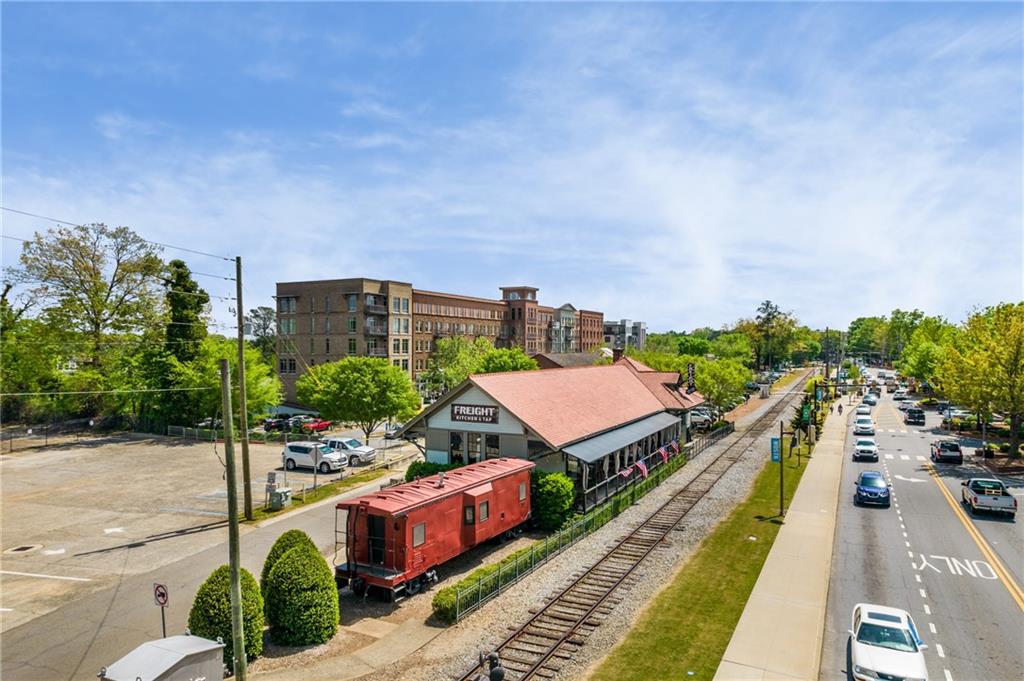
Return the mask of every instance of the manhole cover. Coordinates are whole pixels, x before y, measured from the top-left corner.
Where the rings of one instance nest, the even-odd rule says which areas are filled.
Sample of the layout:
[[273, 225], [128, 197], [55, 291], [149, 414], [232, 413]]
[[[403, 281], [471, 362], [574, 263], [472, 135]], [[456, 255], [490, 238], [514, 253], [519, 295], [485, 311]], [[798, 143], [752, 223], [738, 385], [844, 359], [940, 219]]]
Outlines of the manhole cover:
[[41, 548], [43, 546], [37, 544], [33, 545], [23, 545], [15, 547], [8, 549], [3, 552], [5, 554], [24, 554], [33, 552]]

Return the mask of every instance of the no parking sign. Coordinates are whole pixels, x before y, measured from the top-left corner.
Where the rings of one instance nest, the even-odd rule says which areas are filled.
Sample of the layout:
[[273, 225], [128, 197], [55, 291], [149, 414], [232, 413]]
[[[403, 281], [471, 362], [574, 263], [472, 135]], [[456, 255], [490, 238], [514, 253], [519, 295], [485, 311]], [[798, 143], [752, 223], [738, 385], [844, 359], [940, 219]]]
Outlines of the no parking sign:
[[153, 591], [154, 601], [156, 605], [162, 608], [167, 607], [169, 600], [169, 594], [166, 585], [157, 583], [153, 583]]

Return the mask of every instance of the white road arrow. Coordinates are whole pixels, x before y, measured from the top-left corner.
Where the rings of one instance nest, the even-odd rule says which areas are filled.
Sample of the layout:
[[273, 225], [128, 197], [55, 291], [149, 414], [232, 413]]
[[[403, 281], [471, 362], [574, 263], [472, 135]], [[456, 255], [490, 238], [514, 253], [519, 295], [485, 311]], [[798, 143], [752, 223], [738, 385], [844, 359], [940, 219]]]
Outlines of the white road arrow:
[[899, 480], [910, 482], [926, 482], [926, 479], [920, 479], [912, 477], [904, 477], [900, 475], [895, 475], [894, 477]]

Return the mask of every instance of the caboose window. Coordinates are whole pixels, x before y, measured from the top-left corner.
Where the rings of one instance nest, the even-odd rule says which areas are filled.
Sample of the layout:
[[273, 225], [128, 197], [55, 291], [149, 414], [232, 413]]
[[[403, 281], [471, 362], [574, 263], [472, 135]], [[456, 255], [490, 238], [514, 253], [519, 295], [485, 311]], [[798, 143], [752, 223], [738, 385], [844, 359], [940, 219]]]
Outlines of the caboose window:
[[425, 543], [425, 522], [421, 522], [413, 526], [413, 547], [418, 547]]
[[480, 503], [479, 518], [480, 522], [486, 521], [489, 517], [489, 501], [484, 501]]
[[473, 505], [465, 505], [464, 508], [464, 525], [473, 525], [475, 522], [475, 509]]
[[519, 501], [524, 501], [526, 498], [526, 482], [519, 482]]

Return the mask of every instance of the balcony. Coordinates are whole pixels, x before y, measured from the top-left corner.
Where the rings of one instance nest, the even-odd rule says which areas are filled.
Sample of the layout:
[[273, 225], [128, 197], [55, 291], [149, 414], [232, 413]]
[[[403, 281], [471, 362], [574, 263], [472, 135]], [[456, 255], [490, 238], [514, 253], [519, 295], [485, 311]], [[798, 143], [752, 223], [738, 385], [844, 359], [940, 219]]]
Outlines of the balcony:
[[366, 350], [366, 355], [370, 357], [387, 357], [388, 353], [386, 348], [373, 347]]
[[368, 324], [364, 326], [364, 334], [368, 336], [387, 336], [388, 334], [387, 327], [382, 325], [372, 325]]
[[383, 305], [366, 303], [364, 306], [364, 309], [367, 314], [383, 315], [387, 315], [388, 311], [387, 306]]

